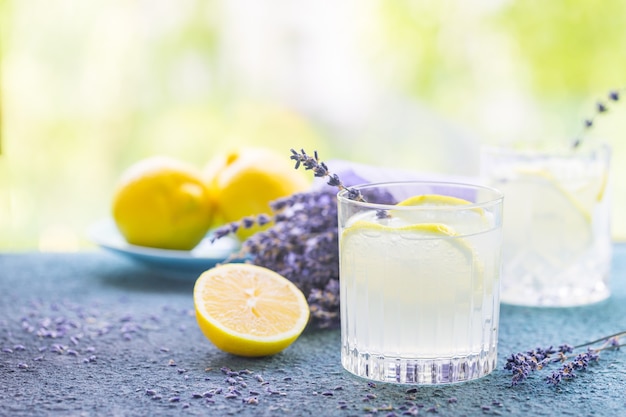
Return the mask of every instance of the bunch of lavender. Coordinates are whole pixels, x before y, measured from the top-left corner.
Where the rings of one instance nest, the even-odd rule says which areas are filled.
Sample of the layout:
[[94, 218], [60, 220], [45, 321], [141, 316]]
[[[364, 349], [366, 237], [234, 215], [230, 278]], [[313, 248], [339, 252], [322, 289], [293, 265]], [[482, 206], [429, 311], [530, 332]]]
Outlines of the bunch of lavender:
[[572, 141], [572, 148], [578, 148], [582, 143], [583, 137], [589, 129], [590, 130], [595, 124], [595, 119], [599, 116], [608, 112], [610, 104], [618, 102], [620, 98], [622, 92], [626, 91], [626, 88], [622, 88], [609, 91], [606, 98], [598, 100], [595, 107], [595, 112], [593, 116], [584, 120], [582, 129], [578, 136]]
[[339, 290], [338, 279], [339, 273], [336, 195], [331, 190], [325, 189], [294, 194], [274, 201], [270, 204], [272, 214], [246, 218], [226, 225], [215, 231], [214, 239], [218, 239], [242, 228], [246, 229], [256, 225], [262, 226], [272, 224], [269, 228], [258, 232], [246, 239], [238, 252], [230, 256], [225, 262], [243, 259], [250, 263], [268, 268], [282, 275], [294, 283], [307, 297], [311, 312], [312, 325], [319, 328], [337, 327], [339, 320]]
[[[240, 250], [224, 262], [229, 262], [243, 258], [248, 262], [271, 269], [289, 279], [303, 292], [309, 303], [312, 321], [311, 325], [318, 328], [328, 328], [337, 327], [339, 323], [339, 265], [337, 203], [335, 187], [347, 191], [350, 198], [359, 200], [363, 199], [359, 191], [348, 187], [340, 180], [338, 175], [330, 172], [325, 163], [319, 161], [317, 153], [312, 156], [292, 150], [291, 159], [296, 161], [296, 170], [301, 166], [313, 171], [315, 177], [325, 178], [329, 187], [296, 194], [273, 201], [270, 205], [272, 213], [242, 219], [224, 226], [215, 231], [213, 239], [217, 239], [237, 231], [241, 228], [247, 229], [255, 225], [270, 227], [251, 236], [243, 242]], [[353, 181], [363, 181], [354, 177]]]
[[[560, 363], [560, 366], [545, 378], [546, 383], [555, 386], [565, 380], [571, 380], [577, 376], [577, 372], [586, 370], [590, 364], [599, 361], [601, 351], [608, 350], [616, 350], [623, 346], [620, 342], [620, 338], [626, 336], [626, 331], [624, 331], [589, 342], [575, 346], [564, 344], [555, 349], [551, 346], [547, 348], [537, 348], [530, 351], [513, 354], [507, 359], [504, 369], [512, 372], [511, 386], [515, 386], [525, 381], [532, 372], [541, 370], [554, 363]], [[583, 347], [587, 347], [586, 351], [579, 353], [572, 359], [570, 354]], [[588, 346], [602, 343], [599, 347], [593, 348]]]

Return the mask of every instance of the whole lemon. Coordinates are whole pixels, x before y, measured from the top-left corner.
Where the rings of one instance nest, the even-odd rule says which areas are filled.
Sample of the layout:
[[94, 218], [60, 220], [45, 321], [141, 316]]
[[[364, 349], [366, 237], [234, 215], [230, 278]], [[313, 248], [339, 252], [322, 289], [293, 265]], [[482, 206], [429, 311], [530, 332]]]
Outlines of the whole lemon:
[[[253, 216], [261, 214], [271, 214], [270, 202], [289, 195], [307, 190], [311, 182], [300, 172], [295, 170], [289, 158], [289, 153], [281, 154], [271, 149], [256, 147], [240, 147], [217, 155], [211, 159], [204, 169], [203, 174], [206, 183], [215, 199], [215, 213], [214, 226], [240, 220], [247, 216]], [[240, 230], [237, 235], [240, 239], [244, 239], [260, 230], [259, 226], [246, 230]]]
[[209, 191], [202, 179], [201, 172], [191, 165], [173, 158], [162, 156], [155, 156], [140, 161], [130, 167], [121, 177], [113, 198], [112, 213], [117, 226], [127, 242], [136, 245], [158, 248], [180, 250], [190, 250], [202, 240], [211, 225], [213, 206]]

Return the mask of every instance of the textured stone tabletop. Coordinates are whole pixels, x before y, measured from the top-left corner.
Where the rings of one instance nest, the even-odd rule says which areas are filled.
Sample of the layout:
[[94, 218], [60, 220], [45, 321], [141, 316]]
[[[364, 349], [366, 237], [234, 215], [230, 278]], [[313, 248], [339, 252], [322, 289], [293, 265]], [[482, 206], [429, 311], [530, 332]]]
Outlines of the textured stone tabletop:
[[593, 306], [567, 309], [539, 309], [502, 306], [498, 368], [489, 376], [474, 382], [436, 387], [412, 387], [388, 384], [371, 384], [344, 371], [341, 366], [339, 330], [307, 331], [290, 347], [274, 357], [255, 359], [238, 358], [218, 351], [200, 333], [193, 314], [192, 288], [195, 276], [177, 274], [139, 264], [121, 256], [98, 251], [69, 254], [48, 254], [34, 253], [0, 254], [0, 416], [171, 416], [284, 416], [367, 416], [435, 415], [448, 416], [519, 415], [626, 416], [626, 351], [607, 351], [575, 379], [555, 387], [544, 384], [545, 371], [535, 373], [522, 385], [511, 387], [509, 374], [503, 368], [506, 357], [515, 352], [565, 343], [577, 344], [626, 329], [626, 246], [616, 245], [613, 266], [611, 299]]

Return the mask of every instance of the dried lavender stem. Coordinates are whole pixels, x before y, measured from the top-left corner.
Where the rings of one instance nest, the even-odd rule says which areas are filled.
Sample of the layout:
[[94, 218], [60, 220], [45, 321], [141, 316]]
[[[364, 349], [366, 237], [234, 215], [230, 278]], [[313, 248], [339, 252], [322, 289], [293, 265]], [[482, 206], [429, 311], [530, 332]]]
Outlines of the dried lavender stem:
[[600, 352], [606, 350], [616, 350], [623, 346], [626, 346], [626, 344], [617, 344], [619, 343], [613, 344], [607, 343], [606, 345], [599, 348], [593, 349], [596, 352]]
[[349, 199], [357, 201], [366, 202], [359, 190], [347, 187], [343, 184], [338, 175], [330, 172], [326, 164], [320, 161], [318, 155], [317, 151], [314, 151], [314, 155], [312, 156], [307, 155], [303, 148], [300, 153], [291, 148], [292, 156], [289, 158], [296, 161], [295, 169], [298, 169], [301, 165], [305, 167], [306, 170], [311, 170], [314, 172], [314, 176], [320, 178], [328, 177], [327, 185], [334, 186], [341, 190], [346, 190], [348, 194]]
[[[594, 126], [595, 120], [599, 115], [608, 112], [609, 108], [608, 103], [599, 99], [596, 103], [596, 113], [590, 118], [584, 120], [582, 129], [578, 136], [573, 140], [571, 144], [572, 148], [577, 148], [582, 144], [584, 133], [588, 130]], [[608, 100], [608, 102], [616, 102], [620, 100], [621, 93], [626, 92], [626, 86], [625, 88], [616, 89], [609, 91], [606, 97]]]
[[[600, 352], [606, 350], [616, 350], [625, 344], [619, 344], [619, 339], [626, 335], [626, 331], [623, 331], [575, 346], [565, 344], [560, 346], [557, 351], [550, 346], [547, 349], [537, 348], [535, 350], [514, 354], [509, 357], [504, 367], [505, 370], [510, 370], [513, 375], [511, 383], [512, 386], [516, 385], [525, 380], [529, 377], [530, 373], [542, 369], [551, 363], [558, 362], [562, 362], [561, 366], [545, 379], [548, 384], [556, 385], [565, 380], [569, 380], [575, 377], [577, 371], [586, 370], [589, 363], [598, 361]], [[568, 357], [567, 354], [572, 353], [577, 349], [599, 343], [604, 342], [602, 346], [595, 348], [588, 348], [586, 352], [580, 353], [573, 359], [567, 362]]]
[[599, 339], [574, 346], [573, 349], [577, 349], [583, 347], [592, 345], [601, 342], [607, 341], [614, 338], [619, 338], [625, 336], [626, 336], [626, 331], [622, 331]]

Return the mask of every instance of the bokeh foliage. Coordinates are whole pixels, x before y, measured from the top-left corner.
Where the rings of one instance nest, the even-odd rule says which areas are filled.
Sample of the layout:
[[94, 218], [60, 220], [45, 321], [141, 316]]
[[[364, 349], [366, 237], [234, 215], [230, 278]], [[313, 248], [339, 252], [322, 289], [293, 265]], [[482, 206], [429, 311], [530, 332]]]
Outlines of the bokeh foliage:
[[[0, 249], [48, 247], [47, 241], [63, 248], [90, 246], [83, 233], [89, 224], [109, 213], [109, 200], [117, 178], [127, 166], [148, 155], [163, 153], [203, 166], [214, 152], [238, 144], [265, 145], [287, 153], [290, 147], [317, 148], [326, 159], [339, 158], [440, 173], [473, 174], [477, 147], [482, 143], [543, 139], [563, 140], [577, 133], [582, 120], [593, 111], [595, 100], [611, 88], [626, 85], [626, 3], [619, 0], [594, 1], [426, 0], [344, 0], [337, 2], [294, 1], [287, 6], [281, 1], [169, 0], [6, 0], [2, 1], [2, 53], [3, 153], [0, 157]], [[626, 161], [624, 140], [626, 105], [605, 116], [595, 132], [614, 147], [615, 166]], [[615, 175], [615, 206], [626, 208], [626, 182]], [[626, 220], [615, 219], [616, 235], [626, 240]], [[351, 90], [334, 88], [360, 79]]]

